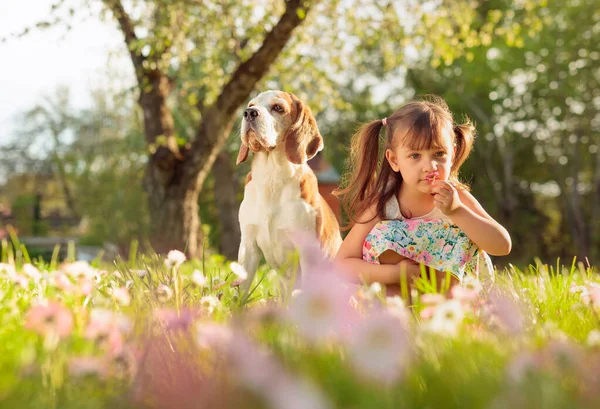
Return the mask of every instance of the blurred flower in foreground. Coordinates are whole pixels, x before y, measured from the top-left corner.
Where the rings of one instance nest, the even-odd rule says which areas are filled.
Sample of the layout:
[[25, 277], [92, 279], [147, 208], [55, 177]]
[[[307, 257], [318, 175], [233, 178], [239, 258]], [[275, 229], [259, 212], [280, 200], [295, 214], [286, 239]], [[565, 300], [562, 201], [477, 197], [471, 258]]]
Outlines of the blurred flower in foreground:
[[298, 327], [301, 334], [311, 341], [318, 341], [326, 339], [332, 336], [339, 336], [347, 330], [355, 317], [355, 312], [350, 303], [350, 294], [333, 274], [313, 275], [305, 283], [300, 294], [290, 300], [289, 317]]
[[452, 298], [464, 302], [473, 302], [478, 299], [481, 293], [482, 289], [482, 284], [476, 277], [468, 276], [463, 279], [463, 281], [458, 285], [453, 286], [451, 290]]
[[167, 330], [172, 331], [187, 331], [192, 325], [196, 316], [198, 315], [196, 311], [186, 308], [182, 309], [179, 313], [176, 310], [165, 308], [155, 309], [153, 314], [155, 319]]
[[73, 317], [71, 311], [60, 303], [51, 301], [50, 302], [39, 304], [31, 307], [27, 314], [25, 328], [32, 330], [42, 335], [54, 335], [63, 338], [71, 334], [73, 327]]
[[117, 303], [123, 306], [127, 306], [131, 303], [131, 299], [130, 295], [128, 291], [125, 287], [120, 287], [112, 290], [112, 296]]
[[207, 285], [207, 280], [203, 273], [199, 270], [195, 269], [197, 270], [194, 270], [191, 276], [191, 281], [199, 287], [203, 287]]
[[210, 322], [199, 322], [196, 326], [196, 344], [202, 349], [224, 348], [228, 348], [230, 343], [233, 338], [233, 331], [227, 326], [215, 323], [208, 321]]
[[200, 302], [200, 306], [209, 314], [212, 314], [215, 309], [219, 306], [220, 302], [218, 298], [215, 296], [209, 295], [201, 298], [199, 302]]
[[26, 263], [25, 265], [24, 263], [22, 270], [25, 274], [25, 275], [31, 279], [36, 283], [38, 283], [42, 277], [42, 275], [38, 269], [34, 266], [31, 264]]
[[13, 265], [11, 264], [4, 263], [0, 263], [0, 274], [6, 274], [9, 278], [13, 278], [16, 274], [16, 271]]
[[168, 254], [166, 259], [165, 260], [165, 266], [169, 269], [176, 267], [178, 267], [186, 261], [186, 258], [185, 254], [178, 250], [171, 250]]
[[587, 340], [586, 341], [589, 346], [594, 347], [599, 347], [600, 345], [600, 331], [596, 329], [592, 329], [588, 334]]
[[465, 313], [461, 304], [458, 300], [448, 300], [436, 306], [435, 310], [431, 319], [423, 324], [422, 327], [424, 331], [442, 335], [453, 336], [457, 335], [459, 328], [463, 321]]
[[325, 395], [316, 387], [312, 384], [289, 374], [267, 350], [258, 346], [244, 336], [240, 334], [232, 338], [230, 346], [230, 353], [233, 366], [232, 371], [245, 387], [262, 396], [268, 402], [270, 407], [280, 409], [325, 409], [332, 408]]
[[387, 312], [396, 317], [404, 321], [404, 322], [408, 322], [409, 316], [409, 312], [404, 301], [401, 297], [396, 295], [391, 297], [386, 297], [386, 304]]
[[540, 370], [542, 366], [542, 359], [539, 353], [527, 351], [524, 351], [517, 354], [513, 360], [507, 365], [507, 374], [510, 380], [518, 383], [529, 377], [533, 376], [536, 372]]
[[386, 312], [378, 311], [366, 317], [352, 332], [349, 347], [351, 359], [358, 372], [372, 378], [388, 383], [396, 381], [405, 369], [411, 355], [410, 334], [404, 321]]
[[173, 297], [173, 290], [168, 286], [164, 284], [160, 284], [155, 290], [155, 294], [158, 301], [162, 303], [166, 302]]
[[424, 319], [430, 319], [434, 314], [436, 310], [438, 305], [446, 301], [446, 297], [444, 295], [437, 293], [428, 293], [422, 294], [419, 298], [419, 303], [424, 306], [420, 313], [420, 317]]
[[106, 375], [108, 370], [107, 363], [105, 360], [98, 357], [74, 357], [69, 359], [68, 366], [68, 371], [71, 376], [78, 377], [94, 375], [96, 376], [103, 377]]
[[230, 268], [233, 273], [240, 279], [243, 280], [247, 279], [248, 274], [244, 267], [240, 264], [236, 262], [232, 262], [231, 264], [230, 262]]
[[497, 291], [493, 291], [488, 295], [487, 306], [489, 315], [488, 318], [492, 325], [498, 325], [503, 330], [512, 335], [520, 334], [524, 329], [525, 325], [525, 321], [519, 304], [512, 298]]

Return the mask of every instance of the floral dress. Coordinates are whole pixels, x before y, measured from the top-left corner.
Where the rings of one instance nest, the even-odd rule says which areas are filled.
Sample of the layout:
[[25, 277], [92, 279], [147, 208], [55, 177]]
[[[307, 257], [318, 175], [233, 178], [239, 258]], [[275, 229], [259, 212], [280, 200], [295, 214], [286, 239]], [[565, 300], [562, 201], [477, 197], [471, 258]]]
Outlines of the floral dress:
[[375, 225], [365, 239], [363, 246], [363, 259], [370, 263], [379, 264], [379, 256], [387, 250], [392, 250], [400, 255], [413, 260], [440, 271], [450, 272], [460, 280], [467, 274], [472, 274], [479, 278], [485, 284], [493, 283], [494, 271], [489, 256], [478, 248], [459, 227], [453, 224], [451, 219], [436, 208], [428, 214], [417, 218], [406, 219], [401, 216], [397, 200], [394, 196], [386, 208], [386, 214], [391, 220], [384, 220]]

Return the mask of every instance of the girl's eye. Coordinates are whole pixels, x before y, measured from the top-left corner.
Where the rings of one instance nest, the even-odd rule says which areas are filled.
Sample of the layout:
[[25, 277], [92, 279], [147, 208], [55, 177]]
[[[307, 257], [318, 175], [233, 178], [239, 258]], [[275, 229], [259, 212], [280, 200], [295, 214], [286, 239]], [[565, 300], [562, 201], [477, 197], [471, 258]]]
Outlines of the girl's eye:
[[446, 152], [442, 151], [438, 152], [436, 154], [437, 157], [444, 157], [446, 154]]
[[414, 153], [410, 155], [410, 158], [414, 159], [418, 159], [420, 156], [420, 154]]
[[280, 105], [276, 104], [271, 108], [274, 110], [279, 113], [283, 112], [284, 111], [282, 107]]

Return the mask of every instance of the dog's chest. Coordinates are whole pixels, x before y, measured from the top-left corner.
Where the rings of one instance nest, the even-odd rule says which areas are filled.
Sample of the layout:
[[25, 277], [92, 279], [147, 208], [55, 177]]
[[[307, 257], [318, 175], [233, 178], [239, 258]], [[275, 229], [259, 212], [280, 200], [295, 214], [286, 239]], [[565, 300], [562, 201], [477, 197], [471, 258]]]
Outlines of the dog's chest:
[[266, 169], [259, 167], [252, 167], [252, 180], [246, 185], [243, 202], [240, 208], [240, 220], [242, 229], [248, 226], [252, 226], [251, 230], [256, 234], [255, 239], [257, 244], [263, 253], [268, 264], [277, 268], [286, 262], [289, 252], [293, 247], [289, 240], [289, 235], [297, 231], [315, 230], [316, 222], [316, 210], [303, 200], [300, 184], [300, 180], [296, 175], [293, 168]]

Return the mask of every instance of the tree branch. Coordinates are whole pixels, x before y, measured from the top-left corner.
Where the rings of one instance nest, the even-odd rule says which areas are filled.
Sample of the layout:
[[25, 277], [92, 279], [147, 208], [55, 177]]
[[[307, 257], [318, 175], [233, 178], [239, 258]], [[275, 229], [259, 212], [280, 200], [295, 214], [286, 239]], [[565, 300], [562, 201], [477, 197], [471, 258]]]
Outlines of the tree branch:
[[135, 33], [135, 28], [130, 17], [123, 7], [121, 0], [103, 0], [107, 7], [111, 10], [118, 22], [121, 30], [123, 34], [126, 45], [131, 57], [136, 73], [137, 78], [140, 85], [143, 83], [143, 79], [145, 75], [145, 69], [143, 65], [145, 58], [141, 53], [139, 49], [135, 43], [139, 40], [138, 39]]
[[261, 47], [246, 61], [239, 65], [229, 81], [224, 87], [216, 101], [202, 112], [202, 119], [195, 139], [192, 145], [189, 159], [191, 163], [186, 171], [188, 178], [196, 179], [201, 170], [210, 169], [222, 144], [227, 136], [224, 131], [231, 127], [233, 116], [238, 108], [247, 100], [255, 86], [266, 74], [272, 64], [291, 38], [293, 30], [301, 24], [310, 8], [310, 2], [303, 0], [286, 0], [286, 9], [276, 25], [266, 36]]
[[276, 25], [266, 37], [261, 47], [246, 61], [238, 67], [216, 101], [211, 108], [212, 111], [218, 112], [220, 117], [228, 117], [235, 113], [239, 106], [245, 102], [255, 86], [268, 71], [272, 64], [288, 42], [294, 29], [305, 19], [300, 17], [302, 12], [306, 13], [310, 7], [304, 6], [305, 0], [286, 0], [286, 10]]

